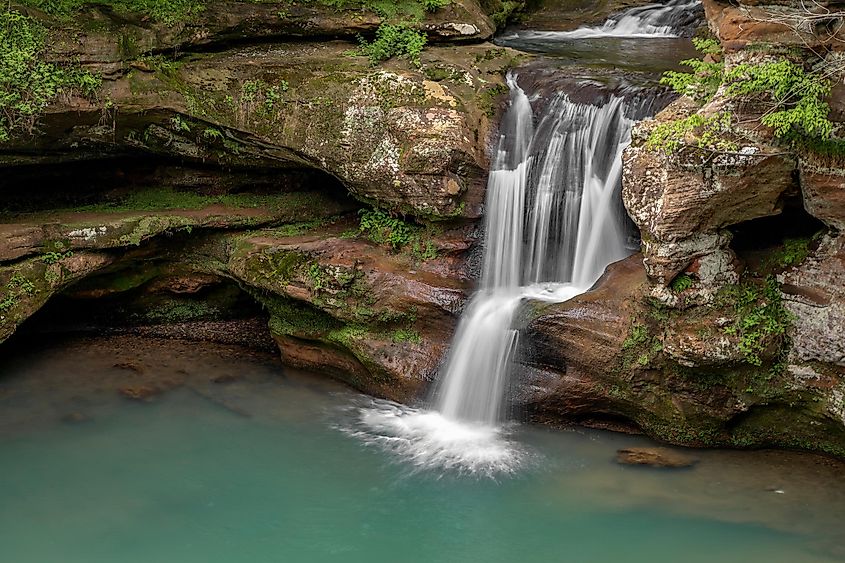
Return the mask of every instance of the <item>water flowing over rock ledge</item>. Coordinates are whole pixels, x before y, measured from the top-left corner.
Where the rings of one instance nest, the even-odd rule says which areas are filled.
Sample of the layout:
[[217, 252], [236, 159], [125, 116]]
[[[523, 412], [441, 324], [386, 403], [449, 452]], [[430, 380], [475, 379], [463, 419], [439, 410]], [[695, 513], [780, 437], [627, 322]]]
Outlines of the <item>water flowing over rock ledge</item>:
[[[166, 26], [93, 6], [66, 25], [29, 8], [49, 29], [48, 60], [79, 63], [103, 75], [103, 85], [95, 97], [66, 96], [49, 106], [33, 135], [19, 135], [0, 145], [2, 204], [9, 211], [0, 226], [0, 340], [67, 320], [148, 327], [262, 318], [287, 364], [321, 371], [377, 396], [410, 402], [423, 395], [440, 363], [479, 268], [477, 245], [485, 182], [504, 92], [504, 72], [529, 56], [490, 43], [503, 2], [461, 1], [418, 22], [431, 41], [418, 66], [396, 58], [374, 68], [364, 56], [350, 56], [356, 34], [371, 36], [383, 20], [367, 11], [342, 12], [296, 3], [282, 13], [276, 4], [212, 1], [193, 20]], [[676, 444], [741, 447], [783, 446], [845, 455], [845, 244], [843, 240], [845, 176], [840, 160], [782, 148], [760, 124], [755, 107], [735, 108], [754, 139], [735, 153], [714, 158], [702, 150], [671, 157], [645, 149], [647, 134], [658, 124], [697, 112], [716, 111], [722, 99], [699, 111], [682, 98], [639, 127], [625, 156], [624, 199], [643, 239], [642, 252], [612, 266], [591, 292], [557, 305], [530, 301], [523, 306], [520, 358], [524, 368], [520, 402], [532, 420], [553, 424], [569, 421], [626, 426]], [[723, 331], [740, 316], [735, 303], [719, 298], [724, 287], [752, 279], [768, 257], [782, 255], [789, 237], [807, 239], [802, 259], [766, 270], [779, 281], [778, 299], [794, 316], [787, 339], [761, 342], [760, 366], [748, 362], [740, 338]], [[720, 37], [728, 65], [757, 60], [752, 46], [761, 43], [840, 50], [837, 36], [801, 33], [759, 19], [760, 10], [795, 11], [795, 5], [704, 1], [710, 28]], [[585, 103], [623, 89], [614, 71], [585, 88], [585, 69], [556, 69]], [[374, 240], [361, 226], [361, 217], [375, 208], [398, 222], [388, 229], [407, 232], [400, 244]], [[518, 80], [552, 92], [561, 84], [533, 66]], [[597, 25], [619, 7], [606, 3], [587, 20]], [[842, 103], [839, 86], [830, 99], [835, 116]], [[60, 207], [47, 203], [64, 190]]]

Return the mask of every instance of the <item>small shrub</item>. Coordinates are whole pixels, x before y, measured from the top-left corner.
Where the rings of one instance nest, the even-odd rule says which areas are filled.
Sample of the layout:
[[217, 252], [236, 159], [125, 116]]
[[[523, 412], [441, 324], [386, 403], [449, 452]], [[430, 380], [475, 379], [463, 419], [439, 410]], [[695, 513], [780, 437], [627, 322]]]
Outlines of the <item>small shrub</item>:
[[648, 329], [645, 325], [635, 324], [631, 328], [628, 337], [623, 342], [622, 349], [627, 351], [633, 349], [646, 343], [650, 340]]
[[[827, 152], [842, 151], [842, 142], [831, 139], [835, 126], [829, 117], [830, 108], [825, 100], [831, 91], [830, 63], [822, 62], [811, 71], [780, 54], [775, 60], [754, 64], [746, 63], [738, 64], [726, 70], [722, 62], [694, 59], [682, 61], [692, 72], [666, 72], [660, 82], [704, 105], [710, 101], [720, 89], [725, 99], [754, 100], [768, 107], [759, 121], [772, 129], [775, 136], [795, 146], [821, 150]], [[653, 130], [646, 147], [651, 150], [659, 149], [671, 153], [686, 144], [685, 137], [697, 135], [696, 146], [722, 152], [736, 150], [734, 143], [719, 136], [731, 130], [731, 115], [725, 111], [714, 116], [706, 117], [696, 114], [684, 119], [660, 125]], [[718, 43], [712, 40], [696, 40], [696, 46], [703, 54], [714, 55], [719, 52]]]
[[42, 257], [42, 260], [44, 263], [49, 265], [57, 263], [66, 258], [69, 258], [73, 256], [73, 251], [68, 251], [63, 253], [54, 251], [45, 253]]
[[809, 253], [809, 247], [811, 239], [807, 238], [801, 238], [799, 239], [786, 239], [784, 242], [784, 247], [782, 251], [777, 253], [775, 257], [778, 265], [782, 268], [787, 268], [795, 266], [803, 262], [807, 257]]
[[366, 235], [368, 239], [379, 244], [387, 244], [396, 251], [413, 242], [419, 228], [398, 218], [393, 217], [382, 209], [361, 210], [360, 215], [359, 233]]
[[416, 66], [420, 66], [420, 55], [425, 45], [427, 40], [425, 35], [409, 27], [405, 23], [395, 24], [382, 23], [378, 28], [375, 39], [371, 42], [359, 37], [361, 54], [368, 57], [373, 66], [380, 62], [395, 57], [402, 57], [408, 59]]
[[317, 263], [313, 263], [309, 266], [308, 275], [312, 282], [313, 290], [318, 291], [327, 287], [327, 281], [323, 269]]
[[646, 144], [646, 148], [650, 150], [661, 150], [667, 153], [677, 152], [682, 147], [690, 145], [688, 139], [693, 140], [692, 146], [702, 149], [717, 151], [735, 151], [739, 147], [732, 141], [724, 137], [731, 131], [731, 114], [727, 112], [721, 112], [713, 116], [706, 117], [700, 114], [693, 114], [683, 119], [661, 123], [652, 130]]

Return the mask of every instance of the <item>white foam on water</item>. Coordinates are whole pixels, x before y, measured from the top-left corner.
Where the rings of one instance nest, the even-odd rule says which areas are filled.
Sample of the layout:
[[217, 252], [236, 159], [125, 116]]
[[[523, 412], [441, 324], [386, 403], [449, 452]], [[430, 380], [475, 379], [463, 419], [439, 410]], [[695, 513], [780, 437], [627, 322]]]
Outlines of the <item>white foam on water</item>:
[[373, 400], [368, 404], [354, 408], [353, 418], [343, 430], [364, 442], [396, 455], [398, 460], [418, 470], [431, 471], [439, 476], [448, 473], [455, 473], [492, 478], [513, 473], [524, 465], [531, 457], [524, 448], [509, 438], [510, 426], [467, 422], [448, 418], [436, 411], [417, 409], [385, 400]]

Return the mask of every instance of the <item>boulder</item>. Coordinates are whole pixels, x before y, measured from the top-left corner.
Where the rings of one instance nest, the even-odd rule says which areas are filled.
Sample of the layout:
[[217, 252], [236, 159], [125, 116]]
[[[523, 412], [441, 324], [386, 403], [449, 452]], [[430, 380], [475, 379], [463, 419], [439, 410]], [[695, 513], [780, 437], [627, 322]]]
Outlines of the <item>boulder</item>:
[[731, 235], [725, 228], [747, 221], [780, 213], [786, 196], [797, 193], [798, 186], [793, 173], [797, 167], [795, 157], [766, 141], [754, 142], [745, 138], [743, 146], [732, 152], [715, 152], [695, 146], [687, 146], [672, 154], [646, 147], [649, 134], [658, 124], [687, 117], [698, 109], [689, 99], [681, 98], [651, 120], [646, 120], [635, 127], [632, 142], [624, 154], [623, 197], [626, 208], [642, 233], [644, 261], [649, 278], [656, 285], [654, 295], [672, 305], [664, 288], [678, 275], [686, 271], [691, 272], [710, 291], [700, 300], [706, 303], [719, 286], [738, 281], [739, 266], [729, 246]]

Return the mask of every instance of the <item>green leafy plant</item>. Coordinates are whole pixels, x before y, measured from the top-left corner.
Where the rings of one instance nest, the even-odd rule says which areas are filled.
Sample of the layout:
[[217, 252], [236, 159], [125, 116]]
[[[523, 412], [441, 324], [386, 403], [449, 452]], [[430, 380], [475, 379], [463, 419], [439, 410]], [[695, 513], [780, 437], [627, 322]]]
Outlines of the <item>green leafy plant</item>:
[[375, 243], [390, 245], [394, 250], [398, 250], [413, 242], [418, 232], [419, 228], [400, 219], [392, 216], [382, 210], [374, 208], [374, 209], [360, 211], [359, 233], [364, 235]]
[[[681, 64], [690, 68], [692, 72], [666, 71], [659, 82], [669, 86], [679, 93], [687, 96], [702, 103], [709, 101], [717, 91], [724, 79], [724, 62], [709, 61], [698, 59], [681, 60]], [[721, 47], [717, 41], [710, 39], [702, 39], [694, 38], [693, 42], [697, 50], [703, 54], [712, 56], [721, 53]]]
[[803, 66], [786, 59], [782, 59], [760, 64], [738, 64], [725, 73], [724, 79], [728, 84], [727, 95], [732, 97], [753, 96], [768, 98], [771, 106], [761, 119], [762, 124], [772, 127], [776, 136], [799, 142], [803, 138], [823, 140], [829, 139], [833, 130], [833, 125], [829, 118], [830, 106], [823, 100], [831, 93], [831, 82], [817, 72], [807, 72]]
[[175, 115], [170, 119], [170, 123], [173, 130], [179, 132], [183, 132], [187, 133], [191, 131], [191, 128], [188, 122], [183, 119], [180, 115]]
[[672, 291], [679, 293], [691, 288], [693, 285], [693, 279], [689, 275], [685, 274], [680, 274], [673, 279], [669, 286]]
[[402, 57], [408, 59], [416, 66], [420, 66], [420, 55], [427, 41], [426, 36], [403, 23], [396, 24], [382, 23], [377, 30], [375, 39], [371, 42], [359, 37], [361, 55], [367, 56], [373, 65], [394, 57]]
[[323, 270], [318, 263], [312, 263], [308, 269], [308, 275], [312, 282], [313, 290], [318, 291], [325, 288], [327, 285], [327, 281]]
[[720, 299], [728, 302], [733, 306], [735, 314], [734, 323], [723, 328], [726, 334], [739, 337], [739, 348], [748, 363], [760, 367], [763, 363], [762, 355], [771, 344], [783, 344], [786, 340], [786, 335], [794, 317], [783, 305], [780, 285], [773, 276], [768, 276], [761, 288], [751, 284], [736, 285], [724, 288], [720, 294]]
[[33, 282], [16, 272], [9, 280], [6, 285], [6, 291], [0, 299], [0, 313], [4, 313], [16, 305], [21, 296], [25, 295], [30, 296], [38, 292]]
[[777, 265], [783, 268], [793, 267], [803, 262], [809, 254], [809, 248], [811, 239], [807, 238], [800, 238], [796, 239], [788, 239], [784, 240], [784, 245], [783, 250], [775, 255]]
[[645, 325], [635, 323], [631, 327], [628, 337], [622, 342], [622, 350], [631, 350], [648, 342], [650, 340], [648, 329]]
[[20, 132], [31, 133], [39, 117], [50, 103], [63, 93], [77, 93], [91, 97], [101, 84], [99, 78], [77, 67], [65, 67], [44, 61], [43, 56], [46, 40], [46, 29], [33, 19], [14, 11], [0, 12], [0, 91], [0, 142], [7, 141], [12, 134]]
[[69, 258], [73, 256], [73, 251], [69, 250], [65, 252], [57, 252], [53, 251], [45, 253], [42, 257], [42, 260], [44, 263], [49, 265], [57, 263], [64, 259]]
[[[772, 128], [775, 136], [795, 146], [822, 149], [828, 151], [841, 149], [842, 142], [832, 139], [834, 125], [829, 116], [830, 108], [825, 100], [831, 91], [829, 62], [820, 62], [811, 70], [782, 54], [772, 54], [775, 59], [758, 63], [741, 63], [727, 69], [716, 57], [720, 51], [718, 43], [712, 40], [695, 40], [696, 48], [708, 57], [703, 60], [691, 59], [681, 62], [693, 72], [666, 72], [660, 82], [702, 104], [709, 102], [719, 90], [727, 100], [753, 100], [766, 108], [760, 120], [762, 124]], [[694, 146], [722, 152], [736, 150], [736, 144], [722, 137], [731, 129], [731, 115], [725, 111], [707, 118], [696, 114], [680, 120], [661, 124], [653, 129], [646, 146], [651, 150], [659, 149], [669, 153], [676, 151], [688, 143], [687, 138], [697, 137]]]

